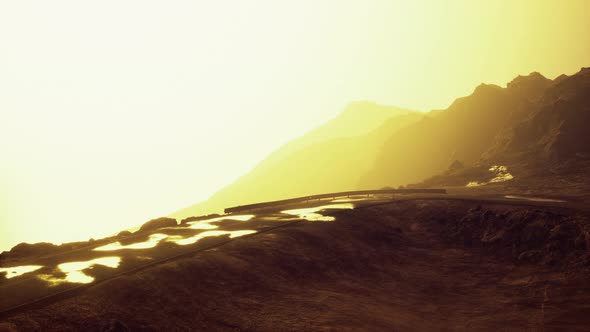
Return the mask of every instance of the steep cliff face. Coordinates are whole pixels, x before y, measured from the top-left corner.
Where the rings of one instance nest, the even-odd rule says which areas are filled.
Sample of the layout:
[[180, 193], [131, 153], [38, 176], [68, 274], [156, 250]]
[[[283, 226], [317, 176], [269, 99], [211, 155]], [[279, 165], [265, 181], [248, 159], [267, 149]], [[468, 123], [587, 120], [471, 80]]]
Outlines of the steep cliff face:
[[492, 147], [497, 135], [526, 117], [552, 81], [537, 73], [531, 75], [517, 78], [508, 84], [507, 88], [483, 84], [477, 87], [471, 95], [456, 100], [448, 109], [438, 112], [434, 115], [392, 135], [382, 149], [371, 171], [362, 178], [361, 186], [370, 188], [385, 185], [395, 186], [420, 181], [435, 174], [445, 171], [452, 162], [456, 160], [467, 166], [479, 163], [483, 153]]
[[520, 108], [515, 110], [506, 124], [495, 136], [493, 144], [481, 156], [479, 161], [462, 169], [448, 169], [422, 182], [418, 186], [449, 186], [464, 185], [472, 181], [484, 181], [491, 176], [487, 171], [491, 165], [503, 165], [514, 172], [513, 186], [533, 188], [539, 191], [540, 187], [547, 189], [574, 192], [584, 192], [590, 185], [588, 169], [590, 165], [590, 131], [586, 128], [590, 120], [590, 70], [585, 68], [573, 76], [560, 75], [553, 82], [532, 74], [527, 77], [520, 77], [509, 83], [506, 90], [521, 99]]
[[549, 85], [545, 92], [531, 109], [526, 118], [510, 127], [496, 143], [488, 154], [488, 160], [495, 157], [508, 160], [524, 156], [541, 161], [556, 162], [562, 162], [574, 158], [588, 158], [590, 151], [590, 132], [587, 127], [590, 122], [590, 69], [582, 69], [580, 72], [570, 77], [561, 76]]
[[491, 85], [481, 85], [469, 96], [457, 99], [448, 109], [392, 135], [376, 160], [374, 168], [361, 181], [361, 187], [393, 186], [418, 182], [437, 174], [449, 173], [448, 166], [456, 159], [466, 166], [461, 172], [455, 169], [453, 173], [474, 173], [474, 168], [486, 169], [497, 164], [519, 167], [526, 173], [533, 170], [538, 174], [551, 168], [567, 169], [563, 165], [590, 159], [590, 131], [586, 128], [590, 120], [590, 69], [585, 68], [573, 76], [562, 75], [553, 81], [537, 73], [517, 77], [504, 88]]

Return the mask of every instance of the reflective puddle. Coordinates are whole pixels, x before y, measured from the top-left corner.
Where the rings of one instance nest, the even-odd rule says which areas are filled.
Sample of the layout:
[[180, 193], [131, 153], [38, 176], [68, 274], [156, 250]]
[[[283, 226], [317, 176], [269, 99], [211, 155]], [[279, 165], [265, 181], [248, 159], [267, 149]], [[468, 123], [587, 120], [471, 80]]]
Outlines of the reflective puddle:
[[531, 197], [530, 197], [514, 195], [506, 195], [505, 198], [514, 199], [531, 201], [542, 202], [558, 202], [562, 203], [567, 201], [564, 200], [554, 199], [547, 198]]
[[[231, 239], [256, 233], [258, 231], [249, 229], [232, 231], [218, 230], [211, 230], [218, 228], [214, 223], [226, 220], [243, 221], [248, 221], [255, 217], [255, 215], [230, 215], [191, 222], [185, 227], [179, 227], [177, 228], [206, 230], [194, 235], [186, 236], [162, 234], [162, 233], [151, 234], [147, 240], [129, 244], [123, 244], [119, 241], [114, 242], [94, 248], [93, 251], [105, 252], [107, 251], [152, 249], [162, 242], [170, 242], [182, 246], [193, 244], [205, 238], [223, 236], [229, 236]], [[88, 270], [92, 269], [96, 266], [102, 266], [114, 269], [118, 268], [123, 258], [116, 256], [112, 256], [83, 261], [69, 262], [58, 264], [56, 270], [60, 273], [46, 274], [37, 274], [36, 278], [46, 281], [51, 286], [59, 285], [65, 283], [90, 284], [96, 279], [84, 272]], [[0, 273], [5, 273], [7, 279], [17, 277], [27, 273], [34, 272], [44, 267], [40, 265], [28, 265], [26, 266], [20, 266], [0, 268]]]
[[310, 221], [334, 221], [336, 217], [330, 216], [325, 216], [316, 212], [324, 210], [331, 209], [354, 209], [354, 205], [350, 203], [343, 203], [339, 204], [333, 204], [314, 207], [309, 208], [293, 209], [281, 211], [281, 213], [297, 216], [298, 217]]
[[190, 222], [187, 223], [189, 228], [194, 229], [206, 230], [213, 229], [217, 229], [219, 226], [210, 224], [213, 223], [226, 220], [243, 221], [248, 221], [252, 219], [255, 215], [232, 215], [219, 217], [208, 219]]
[[[252, 230], [246, 230], [228, 231], [217, 230], [213, 231], [205, 231], [193, 236], [186, 237], [175, 235], [156, 234], [152, 235], [148, 241], [123, 246], [118, 242], [113, 243], [93, 249], [96, 251], [113, 251], [125, 249], [148, 249], [153, 248], [161, 242], [170, 242], [175, 243], [178, 245], [186, 245], [193, 244], [204, 238], [218, 236], [227, 235], [231, 238], [234, 238], [255, 233], [258, 231]], [[216, 228], [217, 226], [211, 225]]]
[[148, 240], [143, 242], [134, 243], [127, 245], [123, 245], [119, 242], [115, 242], [93, 249], [95, 251], [112, 251], [126, 249], [138, 250], [139, 249], [147, 249], [156, 247], [160, 241], [168, 237], [168, 235], [158, 233], [150, 235]]
[[[241, 231], [206, 231], [190, 237], [174, 236], [159, 233], [150, 235], [147, 241], [123, 245], [118, 241], [92, 249], [95, 251], [113, 251], [129, 249], [132, 250], [138, 250], [154, 248], [161, 242], [172, 242], [181, 245], [191, 244], [196, 242], [205, 237], [224, 235], [229, 234], [231, 238], [237, 237], [257, 232], [252, 230], [245, 230]], [[243, 221], [249, 221], [256, 215], [228, 215], [230, 216], [225, 216], [190, 222], [187, 223], [188, 227], [177, 227], [175, 228], [185, 229], [208, 230], [217, 229], [219, 226], [211, 224], [213, 223], [226, 220]]]
[[111, 268], [117, 268], [121, 261], [121, 257], [104, 257], [87, 261], [63, 263], [58, 265], [58, 270], [64, 273], [66, 277], [58, 278], [51, 275], [39, 275], [38, 278], [48, 282], [53, 286], [68, 282], [69, 283], [76, 283], [87, 284], [93, 282], [95, 279], [82, 271], [92, 268], [96, 265], [99, 265]]
[[[154, 248], [162, 242], [169, 242], [183, 246], [193, 244], [205, 238], [212, 237], [227, 236], [231, 239], [256, 233], [258, 231], [249, 229], [243, 230], [230, 231], [218, 230], [209, 230], [220, 227], [212, 223], [226, 220], [243, 221], [248, 221], [255, 217], [254, 215], [230, 215], [226, 216], [218, 217], [188, 223], [188, 226], [178, 228], [190, 229], [207, 230], [191, 236], [170, 235], [159, 233], [149, 235], [148, 240], [129, 244], [123, 244], [119, 241], [114, 242], [94, 248], [91, 250], [102, 252], [107, 251], [130, 250], [138, 250]], [[95, 278], [85, 273], [88, 269], [92, 269], [96, 266], [102, 266], [114, 269], [118, 268], [123, 258], [116, 256], [110, 256], [84, 261], [68, 262], [59, 264], [56, 269], [59, 273], [35, 275], [37, 278], [47, 282], [50, 286], [54, 286], [66, 283], [88, 284], [94, 282]], [[0, 268], [0, 273], [5, 273], [7, 279], [17, 277], [27, 273], [34, 272], [44, 267], [40, 265], [28, 265], [26, 266], [20, 266]]]
[[218, 231], [207, 231], [203, 232], [191, 237], [172, 236], [166, 241], [175, 243], [178, 245], [188, 245], [193, 244], [204, 238], [208, 237], [212, 237], [225, 235], [229, 235], [230, 238], [234, 238], [242, 236], [256, 233], [258, 231], [252, 230], [225, 231], [216, 230]]
[[188, 228], [193, 229], [200, 230], [204, 230], [217, 229], [218, 227], [217, 225], [213, 225], [209, 222], [199, 221], [195, 222], [191, 222], [187, 223], [189, 224]]
[[[119, 242], [109, 244], [93, 249], [96, 251], [113, 251], [125, 249], [148, 249], [153, 248], [162, 241], [175, 243], [182, 246], [193, 244], [204, 238], [227, 235], [231, 238], [235, 238], [251, 234], [258, 232], [253, 230], [223, 231], [219, 230], [207, 231], [188, 237], [173, 235], [159, 234], [154, 234], [150, 236], [149, 240], [128, 245], [123, 245]], [[92, 282], [96, 279], [83, 272], [85, 270], [90, 269], [97, 265], [105, 266], [111, 268], [117, 268], [121, 262], [121, 258], [116, 256], [112, 257], [104, 257], [86, 261], [62, 263], [57, 266], [57, 269], [65, 274], [65, 277], [56, 277], [53, 275], [37, 275], [38, 278], [47, 282], [52, 286], [58, 285], [64, 283], [74, 283], [87, 284]], [[23, 267], [19, 267], [20, 271], [24, 271]], [[17, 268], [10, 268], [12, 272]], [[39, 265], [35, 270], [41, 268]]]
[[0, 273], [6, 273], [6, 279], [10, 279], [16, 277], [18, 277], [24, 274], [36, 271], [43, 267], [44, 266], [34, 265], [26, 265], [24, 266], [18, 266], [14, 267], [0, 268]]

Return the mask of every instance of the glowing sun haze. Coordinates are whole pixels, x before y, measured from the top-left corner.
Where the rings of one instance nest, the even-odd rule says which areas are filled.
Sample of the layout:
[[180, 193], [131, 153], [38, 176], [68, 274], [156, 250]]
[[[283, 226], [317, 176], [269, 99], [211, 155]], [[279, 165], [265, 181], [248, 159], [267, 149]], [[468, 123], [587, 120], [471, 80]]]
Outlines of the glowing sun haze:
[[0, 1], [0, 251], [21, 242], [85, 240], [90, 237], [105, 236], [204, 199], [246, 172], [275, 148], [337, 115], [351, 100], [368, 100], [422, 110], [446, 107], [456, 97], [470, 93], [481, 81], [503, 85], [517, 75], [538, 71], [551, 78], [563, 73], [574, 73], [589, 60], [588, 1], [288, 1]]

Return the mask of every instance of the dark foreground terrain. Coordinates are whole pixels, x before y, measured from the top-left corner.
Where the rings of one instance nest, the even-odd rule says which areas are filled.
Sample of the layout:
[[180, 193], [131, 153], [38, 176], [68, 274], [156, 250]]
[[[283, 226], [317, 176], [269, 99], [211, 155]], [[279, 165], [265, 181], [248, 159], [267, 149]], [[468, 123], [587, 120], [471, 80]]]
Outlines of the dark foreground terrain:
[[532, 203], [510, 204], [444, 199], [416, 199], [333, 212], [336, 222], [304, 221], [235, 240], [221, 246], [98, 283], [71, 297], [11, 313], [0, 318], [0, 331], [166, 331], [187, 330], [218, 331], [467, 331], [588, 331], [590, 324], [590, 260], [588, 256], [590, 229], [587, 212], [555, 206], [536, 206]]

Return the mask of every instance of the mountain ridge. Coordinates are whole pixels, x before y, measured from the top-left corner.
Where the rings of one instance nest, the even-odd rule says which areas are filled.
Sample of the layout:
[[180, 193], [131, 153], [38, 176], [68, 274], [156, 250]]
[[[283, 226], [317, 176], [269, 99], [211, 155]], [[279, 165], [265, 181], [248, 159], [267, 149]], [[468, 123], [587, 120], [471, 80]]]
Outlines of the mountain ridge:
[[523, 111], [523, 117], [497, 133], [494, 144], [485, 151], [478, 162], [460, 170], [446, 170], [415, 185], [420, 186], [464, 185], [471, 181], [481, 181], [481, 177], [486, 177], [489, 166], [501, 164], [512, 170], [515, 177], [510, 183], [494, 184], [494, 186], [508, 186], [508, 190], [541, 189], [548, 193], [564, 190], [586, 196], [590, 187], [589, 174], [587, 170], [590, 165], [590, 134], [586, 127], [590, 120], [590, 71], [584, 68], [572, 76], [561, 75], [546, 85], [541, 95], [526, 106]]
[[[590, 148], [584, 139], [576, 144], [576, 137], [585, 137], [583, 124], [590, 122], [589, 112], [584, 111], [589, 105], [585, 92], [590, 92], [590, 68], [583, 68], [577, 73], [569, 76], [560, 74], [554, 81], [537, 72], [517, 76], [504, 86], [480, 83], [469, 95], [457, 98], [448, 108], [424, 113], [363, 101], [351, 102], [338, 117], [288, 143], [263, 160], [250, 172], [216, 193], [208, 200], [172, 214], [176, 218], [221, 211], [226, 206], [307, 195], [322, 192], [361, 189], [374, 189], [421, 183], [449, 171], [449, 165], [461, 165], [452, 172], [469, 174], [475, 168], [486, 171], [492, 165], [508, 162], [512, 158], [510, 165], [524, 170], [547, 160], [558, 162], [581, 154], [590, 154]], [[437, 185], [445, 185], [443, 178], [438, 177]], [[528, 148], [536, 144], [536, 149]]]

